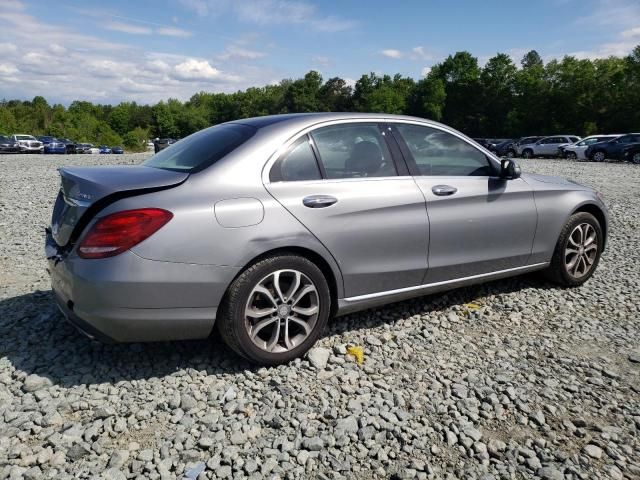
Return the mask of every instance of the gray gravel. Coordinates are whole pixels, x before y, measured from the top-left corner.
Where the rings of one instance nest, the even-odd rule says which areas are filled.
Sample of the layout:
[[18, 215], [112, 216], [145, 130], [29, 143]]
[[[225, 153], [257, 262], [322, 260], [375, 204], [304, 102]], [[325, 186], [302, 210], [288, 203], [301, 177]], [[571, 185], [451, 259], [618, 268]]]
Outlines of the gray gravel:
[[[638, 253], [640, 218], [640, 168], [633, 165], [578, 163], [550, 160], [521, 161], [524, 170], [563, 175], [594, 186], [604, 193], [613, 214], [609, 246], [594, 277], [582, 288], [567, 290], [555, 288], [532, 275], [405, 302], [335, 320], [310, 358], [276, 368], [253, 368], [228, 351], [216, 338], [210, 341], [105, 346], [88, 341], [64, 322], [52, 304], [43, 257], [43, 229], [48, 221], [58, 182], [55, 170], [60, 165], [140, 162], [144, 156], [77, 156], [2, 156], [0, 164], [0, 478], [251, 478], [311, 478], [326, 479], [411, 478], [544, 479], [640, 478], [640, 257]], [[365, 349], [361, 366], [346, 351], [351, 344]]]

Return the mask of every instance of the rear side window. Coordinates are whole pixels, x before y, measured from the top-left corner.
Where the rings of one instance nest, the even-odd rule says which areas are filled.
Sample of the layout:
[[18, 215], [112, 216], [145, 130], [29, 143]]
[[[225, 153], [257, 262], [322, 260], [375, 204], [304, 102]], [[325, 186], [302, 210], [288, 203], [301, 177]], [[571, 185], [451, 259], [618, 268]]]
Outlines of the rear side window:
[[251, 126], [230, 123], [222, 124], [199, 131], [173, 144], [152, 157], [142, 164], [151, 167], [179, 171], [184, 171], [193, 173], [205, 169], [236, 149], [255, 134], [256, 128]]
[[449, 133], [430, 127], [406, 124], [396, 124], [396, 128], [404, 140], [412, 156], [419, 174], [426, 176], [489, 176], [493, 173], [488, 159], [481, 151], [459, 138]]
[[580, 139], [577, 137], [569, 137], [569, 140], [573, 143], [578, 142]]
[[343, 124], [320, 128], [312, 132], [311, 136], [316, 146], [327, 179], [354, 178], [362, 178], [396, 176], [397, 172], [385, 140], [381, 133], [377, 124], [363, 124]]
[[287, 181], [320, 180], [321, 176], [315, 156], [310, 146], [308, 137], [305, 135], [291, 146], [276, 162], [273, 166], [270, 172], [270, 182]]

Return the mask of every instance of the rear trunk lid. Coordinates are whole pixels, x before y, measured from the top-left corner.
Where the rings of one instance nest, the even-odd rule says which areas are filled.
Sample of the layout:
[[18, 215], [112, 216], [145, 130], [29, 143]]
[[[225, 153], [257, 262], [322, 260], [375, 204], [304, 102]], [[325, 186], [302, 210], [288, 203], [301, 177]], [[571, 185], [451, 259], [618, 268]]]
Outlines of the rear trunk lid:
[[121, 198], [169, 188], [179, 185], [186, 180], [189, 174], [184, 172], [179, 172], [143, 166], [109, 166], [105, 167], [65, 167], [58, 169], [61, 177], [61, 186], [54, 207], [51, 223], [51, 232], [56, 244], [60, 247], [64, 247], [77, 236], [91, 219], [101, 210], [109, 204]]

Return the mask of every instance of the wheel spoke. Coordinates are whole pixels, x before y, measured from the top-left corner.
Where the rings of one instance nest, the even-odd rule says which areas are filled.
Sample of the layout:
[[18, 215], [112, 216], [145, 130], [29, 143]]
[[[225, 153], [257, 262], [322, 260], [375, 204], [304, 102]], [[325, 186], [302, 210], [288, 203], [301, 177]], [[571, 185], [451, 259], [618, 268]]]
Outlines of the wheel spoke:
[[275, 307], [263, 308], [262, 309], [251, 307], [247, 307], [245, 311], [245, 315], [249, 317], [258, 319], [277, 312], [277, 310]]
[[306, 316], [310, 316], [316, 314], [318, 311], [318, 306], [314, 305], [306, 308], [295, 306], [291, 309], [292, 311], [293, 312], [302, 315]]
[[282, 272], [278, 271], [273, 273], [273, 281], [274, 289], [277, 295], [278, 295], [278, 299], [282, 302], [286, 302], [285, 296], [284, 295], [281, 289], [280, 282], [280, 277], [281, 273]]
[[290, 350], [291, 349], [295, 346], [290, 338], [289, 333], [289, 320], [288, 318], [285, 322], [284, 331], [284, 341], [286, 348]]
[[597, 250], [597, 244], [595, 243], [590, 243], [589, 245], [585, 246], [584, 251], [585, 253], [593, 250]]
[[572, 254], [578, 254], [580, 250], [567, 247], [565, 250], [565, 256]]
[[292, 316], [290, 316], [289, 318], [288, 316], [288, 321], [292, 322], [301, 327], [304, 329], [305, 335], [307, 335], [311, 332], [310, 327], [308, 323], [302, 320]]
[[596, 258], [594, 254], [592, 257], [591, 257], [585, 253], [583, 255], [585, 262], [586, 265], [590, 268], [591, 264], [592, 266]]
[[305, 285], [298, 293], [292, 301], [291, 303], [292, 307], [294, 307], [301, 301], [304, 296], [308, 294], [317, 291], [314, 289], [316, 288], [311, 285]]
[[574, 230], [569, 237], [569, 239], [568, 240], [571, 245], [577, 248], [581, 247], [580, 246], [580, 242], [576, 242], [573, 237], [576, 231], [577, 230]]
[[254, 293], [259, 293], [266, 297], [271, 303], [274, 307], [277, 307], [278, 303], [276, 299], [274, 298], [272, 294], [267, 288], [262, 285], [259, 285], [254, 288]]
[[272, 334], [270, 338], [266, 343], [266, 349], [271, 352], [275, 348], [279, 341], [280, 337], [280, 323], [279, 318], [275, 325], [275, 328], [272, 329]]
[[279, 325], [279, 321], [278, 317], [272, 317], [258, 322], [254, 325], [251, 330], [251, 339], [255, 339], [260, 331], [265, 327], [274, 323], [274, 322], [278, 322], [278, 326]]
[[580, 255], [576, 255], [571, 261], [566, 264], [567, 269], [569, 272], [573, 271], [580, 258]]
[[292, 283], [285, 296], [285, 300], [283, 301], [289, 301], [294, 295], [300, 286], [301, 284], [301, 276], [300, 272], [295, 271], [294, 274], [294, 278]]

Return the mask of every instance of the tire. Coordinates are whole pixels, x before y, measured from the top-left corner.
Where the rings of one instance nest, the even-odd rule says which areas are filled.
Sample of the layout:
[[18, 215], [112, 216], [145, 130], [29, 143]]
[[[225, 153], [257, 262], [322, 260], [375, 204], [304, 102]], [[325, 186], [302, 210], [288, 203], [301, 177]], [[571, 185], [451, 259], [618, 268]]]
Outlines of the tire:
[[574, 152], [567, 152], [566, 157], [569, 160], [575, 161], [578, 160], [577, 154]]
[[[246, 269], [232, 282], [220, 306], [216, 323], [219, 333], [226, 344], [238, 354], [253, 363], [272, 366], [285, 363], [304, 354], [317, 340], [325, 329], [331, 310], [331, 299], [326, 278], [318, 267], [306, 258], [293, 254], [279, 254], [259, 261]], [[275, 287], [276, 279], [280, 283], [280, 294]], [[299, 288], [293, 289], [297, 277]], [[259, 316], [246, 315], [250, 311]], [[264, 323], [257, 328], [259, 321]], [[303, 295], [303, 291], [310, 292]]]
[[516, 157], [516, 153], [513, 149], [509, 149], [506, 153], [506, 157], [508, 158], [512, 158]]
[[639, 165], [640, 163], [640, 152], [635, 152], [631, 157], [631, 162], [634, 164]]
[[[563, 228], [559, 236], [550, 265], [546, 272], [547, 278], [560, 285], [567, 287], [577, 287], [584, 283], [592, 276], [596, 269], [603, 249], [603, 235], [601, 226], [594, 216], [586, 212], [579, 212], [572, 215]], [[594, 233], [595, 237], [591, 243], [587, 241]], [[593, 250], [590, 245], [595, 245], [595, 251], [593, 255], [589, 252]], [[579, 247], [581, 237], [585, 246]], [[575, 250], [575, 254], [569, 253], [568, 249]], [[587, 231], [586, 240], [583, 236]], [[573, 260], [577, 261], [571, 267]]]
[[593, 153], [592, 156], [593, 161], [598, 162], [604, 162], [605, 160], [605, 153], [602, 151], [597, 151]]
[[533, 151], [530, 149], [524, 149], [522, 153], [522, 157], [526, 159], [529, 159], [533, 157]]

